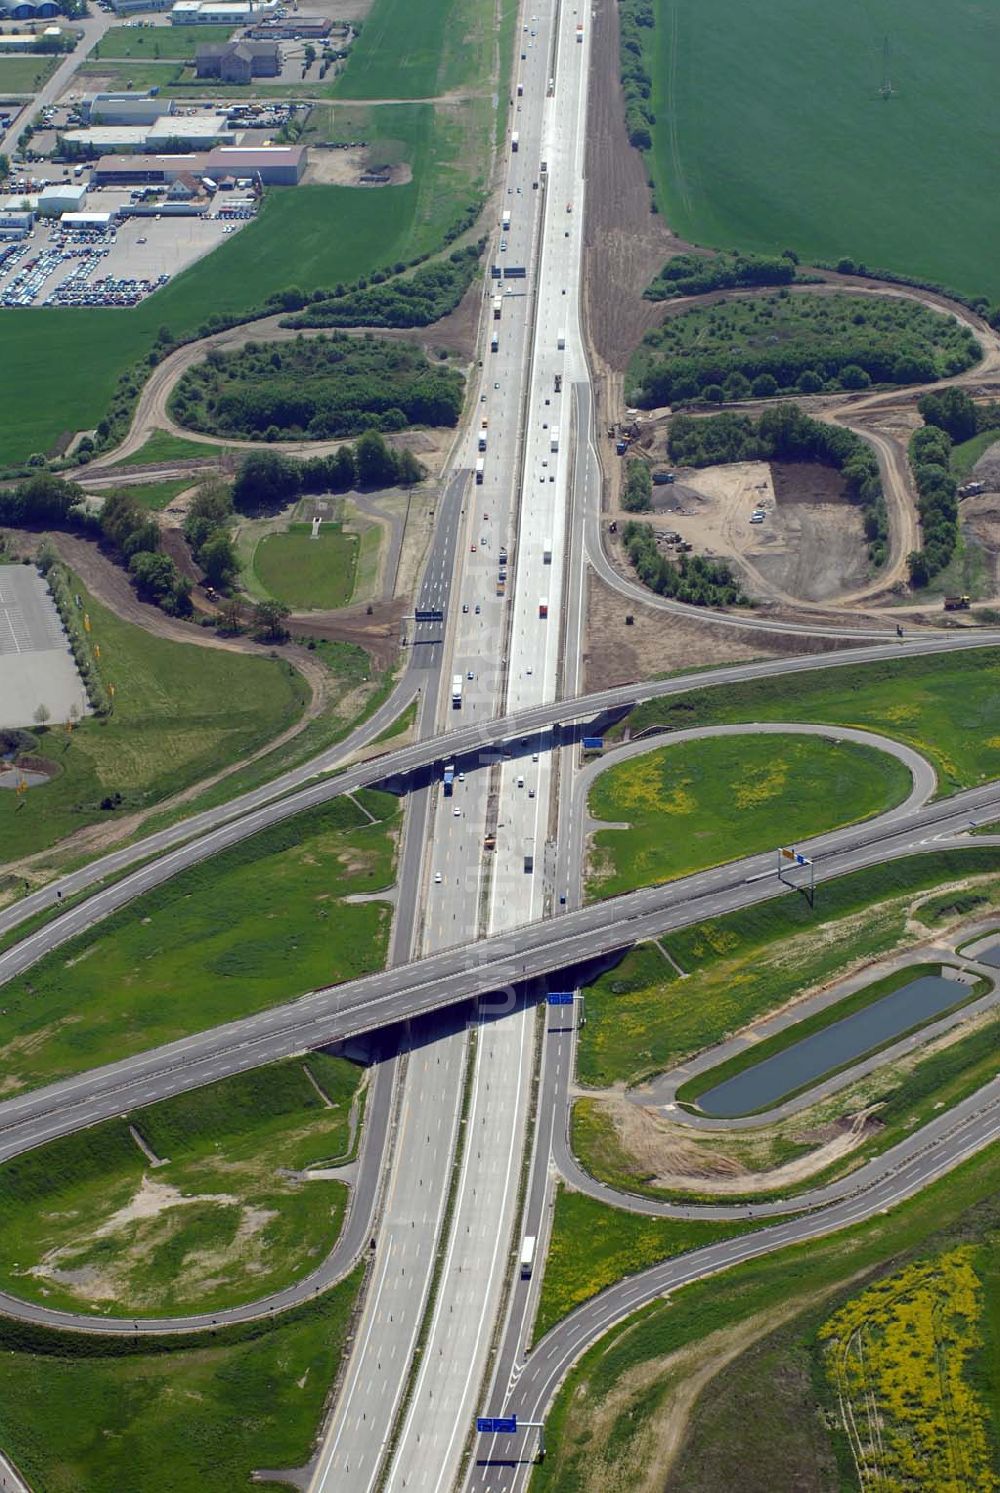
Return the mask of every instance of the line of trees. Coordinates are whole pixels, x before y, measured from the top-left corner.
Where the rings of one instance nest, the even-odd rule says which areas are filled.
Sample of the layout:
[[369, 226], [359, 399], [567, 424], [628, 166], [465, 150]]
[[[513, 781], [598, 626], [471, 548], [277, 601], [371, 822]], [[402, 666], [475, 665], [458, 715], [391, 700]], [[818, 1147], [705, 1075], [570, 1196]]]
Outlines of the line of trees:
[[679, 414], [670, 422], [669, 455], [679, 465], [699, 467], [731, 462], [761, 460], [816, 461], [841, 470], [850, 498], [861, 506], [869, 558], [875, 567], [883, 565], [888, 553], [888, 520], [876, 454], [859, 436], [848, 430], [814, 420], [792, 403], [766, 410], [758, 420], [726, 412], [703, 420]]
[[229, 532], [233, 516], [233, 506], [231, 492], [227, 483], [216, 479], [202, 485], [191, 500], [184, 520], [183, 531], [196, 561], [202, 570], [207, 583], [220, 590], [228, 590], [239, 572], [239, 561]]
[[728, 288], [789, 285], [795, 281], [798, 258], [792, 250], [785, 250], [781, 256], [766, 256], [749, 253], [720, 253], [711, 255], [679, 254], [670, 259], [644, 293], [645, 299], [660, 300], [705, 293]]
[[409, 328], [430, 325], [455, 309], [474, 279], [486, 240], [481, 238], [478, 243], [455, 251], [446, 259], [423, 266], [409, 278], [395, 278], [383, 283], [373, 282], [363, 287], [337, 286], [330, 299], [314, 302], [298, 315], [287, 319], [283, 324], [292, 327], [346, 327], [359, 326]]
[[239, 513], [254, 515], [277, 512], [303, 494], [381, 488], [397, 485], [410, 486], [422, 479], [426, 471], [411, 451], [395, 451], [377, 432], [367, 432], [353, 445], [345, 445], [331, 455], [298, 460], [274, 451], [251, 452], [242, 461], [232, 491], [233, 505]]
[[917, 492], [917, 504], [921, 525], [922, 548], [907, 556], [911, 584], [916, 587], [926, 586], [931, 579], [948, 565], [953, 557], [958, 542], [958, 514], [957, 483], [950, 470], [952, 440], [947, 431], [935, 425], [926, 425], [912, 434], [908, 449], [909, 461]]
[[651, 107], [652, 80], [645, 58], [643, 31], [649, 32], [655, 27], [655, 15], [652, 0], [620, 0], [619, 9], [620, 55], [620, 76], [625, 102], [625, 121], [630, 143], [642, 151], [652, 148], [652, 129], [655, 122], [655, 115]]
[[191, 612], [190, 592], [192, 582], [182, 574], [171, 557], [160, 552], [160, 530], [156, 523], [134, 498], [123, 492], [112, 491], [103, 501], [99, 522], [101, 534], [106, 543], [113, 548], [126, 566], [140, 599], [158, 606], [170, 615], [185, 616]]
[[745, 600], [741, 587], [725, 562], [709, 560], [702, 556], [680, 555], [676, 564], [662, 555], [656, 543], [655, 532], [650, 524], [629, 520], [622, 531], [624, 548], [640, 582], [658, 594], [697, 606], [720, 606], [737, 605]]

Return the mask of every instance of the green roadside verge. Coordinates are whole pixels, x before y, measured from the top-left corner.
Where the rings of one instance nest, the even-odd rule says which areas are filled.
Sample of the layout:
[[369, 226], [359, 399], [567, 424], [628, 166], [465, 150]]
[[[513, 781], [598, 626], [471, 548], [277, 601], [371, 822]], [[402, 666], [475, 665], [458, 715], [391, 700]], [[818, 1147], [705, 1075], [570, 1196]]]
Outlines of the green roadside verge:
[[362, 1069], [340, 1058], [317, 1053], [234, 1077], [46, 1144], [0, 1167], [0, 1285], [11, 1294], [49, 1307], [123, 1317], [216, 1311], [260, 1299], [310, 1273], [330, 1251], [340, 1230], [347, 1201], [347, 1185], [331, 1177], [311, 1176], [312, 1169], [344, 1164], [353, 1149], [352, 1108], [359, 1097]]
[[392, 915], [390, 904], [376, 895], [393, 884], [399, 807], [392, 796], [366, 790], [294, 816], [179, 874], [48, 955], [5, 985], [0, 1024], [0, 1061], [9, 1094], [256, 1012], [310, 990], [382, 969]]
[[[682, 1350], [725, 1349], [728, 1340], [712, 1335], [739, 1330], [749, 1342], [779, 1314], [807, 1313], [822, 1300], [822, 1313], [797, 1318], [806, 1337], [861, 1283], [958, 1244], [983, 1244], [996, 1259], [995, 1241], [1000, 1224], [1000, 1148], [994, 1146], [910, 1200], [853, 1228], [753, 1261], [673, 1293], [668, 1300], [653, 1303], [616, 1326], [583, 1356], [564, 1383], [546, 1420], [547, 1458], [532, 1474], [531, 1493], [581, 1493], [594, 1488], [616, 1486], [649, 1456], [650, 1438], [662, 1427], [674, 1393], [684, 1388], [690, 1361], [671, 1357]], [[673, 1471], [668, 1486], [714, 1490], [733, 1486], [733, 1470], [740, 1455], [746, 1464], [738, 1481], [740, 1487], [798, 1486], [793, 1475], [785, 1482], [776, 1471], [774, 1421], [764, 1439], [752, 1427], [757, 1415], [744, 1396], [738, 1413], [739, 1434], [727, 1454], [730, 1479], [676, 1484]], [[990, 1351], [977, 1364], [977, 1381], [995, 1406], [998, 1368], [994, 1294], [989, 1327]], [[807, 1423], [816, 1425], [815, 1396], [806, 1394]], [[757, 1387], [771, 1391], [776, 1381], [765, 1377]], [[701, 1405], [708, 1407], [716, 1398], [714, 1388]], [[777, 1396], [767, 1403], [780, 1403], [780, 1375]], [[842, 1486], [837, 1480], [817, 1486]]]
[[254, 1470], [301, 1467], [310, 1457], [327, 1395], [340, 1367], [363, 1275], [362, 1265], [335, 1288], [296, 1310], [238, 1328], [153, 1340], [138, 1336], [107, 1339], [49, 1332], [0, 1319], [0, 1443], [33, 1487], [57, 1493], [122, 1493], [123, 1488], [149, 1493], [227, 1493], [250, 1488]]
[[595, 778], [587, 805], [592, 818], [624, 826], [595, 832], [589, 853], [588, 896], [604, 898], [663, 881], [868, 818], [902, 802], [911, 786], [911, 772], [896, 758], [872, 747], [802, 735], [748, 735], [710, 738], [664, 746], [651, 741], [649, 752], [610, 766]]

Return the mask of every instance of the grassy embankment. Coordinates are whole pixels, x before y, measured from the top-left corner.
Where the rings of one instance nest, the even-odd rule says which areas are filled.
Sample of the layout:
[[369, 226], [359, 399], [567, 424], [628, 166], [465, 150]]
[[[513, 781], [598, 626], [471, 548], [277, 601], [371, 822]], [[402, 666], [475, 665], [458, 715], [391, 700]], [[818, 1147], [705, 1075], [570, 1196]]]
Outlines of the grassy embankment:
[[80, 1071], [274, 1005], [309, 990], [382, 969], [392, 909], [384, 900], [346, 902], [347, 895], [378, 892], [391, 885], [394, 874], [398, 802], [389, 795], [363, 791], [357, 799], [341, 798], [291, 818], [176, 876], [46, 957], [6, 985], [0, 1023], [0, 1059], [9, 1093]]
[[225, 447], [192, 441], [163, 430], [155, 430], [139, 449], [116, 464], [114, 470], [135, 466], [150, 465], [177, 460], [205, 459], [216, 458]]
[[54, 56], [41, 55], [29, 56], [1, 55], [0, 60], [0, 96], [11, 94], [35, 94], [53, 74], [61, 58]]
[[[996, 1349], [997, 1230], [1000, 1225], [1000, 1150], [996, 1146], [898, 1208], [830, 1237], [782, 1251], [681, 1290], [628, 1318], [585, 1354], [563, 1386], [546, 1422], [547, 1459], [533, 1474], [532, 1493], [578, 1493], [627, 1484], [646, 1489], [645, 1470], [655, 1464], [662, 1487], [665, 1468], [660, 1449], [671, 1409], [684, 1403], [708, 1380], [666, 1485], [672, 1493], [720, 1493], [723, 1489], [809, 1486], [832, 1490], [850, 1483], [847, 1445], [828, 1433], [839, 1418], [817, 1354], [816, 1335], [839, 1305], [856, 1295], [860, 1285], [890, 1272], [900, 1280], [914, 1260], [939, 1261], [958, 1246], [971, 1246], [973, 1265], [985, 1289], [963, 1324], [963, 1336], [975, 1331], [983, 1343], [961, 1368], [995, 1418], [1000, 1375]], [[941, 1417], [940, 1392], [912, 1395], [900, 1417], [898, 1387], [940, 1364], [946, 1338], [926, 1332], [907, 1335], [908, 1362], [902, 1379], [896, 1366], [894, 1399], [879, 1400], [897, 1419], [886, 1422], [886, 1434], [908, 1433]], [[725, 1358], [757, 1339], [763, 1341], [725, 1369]], [[942, 1309], [947, 1303], [941, 1271], [932, 1283]], [[949, 1317], [943, 1309], [937, 1319], [947, 1338]], [[883, 1357], [877, 1334], [871, 1342], [878, 1363]], [[792, 1321], [772, 1336], [765, 1335], [790, 1317]]]
[[265, 592], [295, 609], [312, 608], [330, 609], [345, 606], [352, 598], [361, 542], [357, 533], [345, 533], [341, 523], [325, 523], [317, 537], [313, 539], [311, 524], [292, 524], [285, 533], [266, 535], [256, 546], [253, 556], [254, 577]]
[[195, 473], [188, 477], [145, 483], [139, 482], [122, 484], [112, 489], [105, 488], [91, 495], [101, 497], [107, 496], [111, 491], [125, 494], [133, 498], [144, 508], [150, 511], [161, 511], [180, 493], [194, 486], [198, 480], [198, 474]]
[[[735, 685], [711, 686], [639, 705], [626, 720], [633, 734], [655, 723], [675, 730], [709, 724], [779, 720], [811, 721], [861, 727], [904, 741], [928, 758], [938, 774], [940, 792], [946, 794], [1000, 776], [1000, 691], [996, 686], [1000, 650], [985, 648], [964, 653], [905, 658], [853, 668], [835, 668]], [[606, 734], [612, 738], [620, 727]]]
[[[968, 141], [1000, 128], [1000, 104], [995, 87], [993, 17], [975, 6], [944, 9], [933, 0], [884, 0], [877, 9], [777, 1], [762, 14], [718, 0], [655, 0], [655, 29], [642, 31], [653, 86], [654, 144], [647, 160], [662, 212], [680, 238], [716, 247], [775, 252], [791, 247], [808, 261], [846, 257], [1000, 299], [1000, 263], [989, 247], [1000, 231], [1000, 200], [984, 204], [977, 234], [955, 234], [952, 227], [981, 195], [981, 160]], [[880, 99], [885, 37], [890, 36], [889, 73], [895, 92], [889, 100]], [[780, 158], [783, 167], [776, 181], [772, 163]]]
[[360, 1266], [336, 1288], [296, 1311], [239, 1329], [222, 1330], [200, 1338], [96, 1340], [44, 1332], [0, 1321], [0, 1442], [33, 1487], [59, 1493], [120, 1493], [126, 1488], [148, 1493], [228, 1493], [252, 1487], [251, 1474], [258, 1468], [292, 1468], [307, 1462], [326, 1398], [341, 1361], [362, 1275]]
[[[361, 1070], [345, 1060], [318, 1053], [226, 1080], [45, 1145], [0, 1168], [0, 1279], [11, 1294], [53, 1306], [111, 1315], [211, 1312], [266, 1296], [313, 1270], [331, 1249], [342, 1222], [348, 1190], [340, 1181], [304, 1177], [307, 1168], [346, 1161], [351, 1147], [350, 1113], [359, 1089]], [[130, 1132], [132, 1126], [158, 1160], [152, 1165]]]
[[[913, 924], [937, 901], [945, 921], [961, 918], [966, 891], [944, 893], [921, 904], [926, 893], [945, 883], [974, 875], [983, 878], [974, 889], [983, 909], [1000, 901], [1000, 853], [975, 850], [919, 856], [839, 879], [818, 888], [815, 909], [795, 894], [665, 936], [661, 942], [689, 977], [681, 980], [655, 944], [640, 945], [587, 989], [587, 1022], [579, 1038], [578, 1071], [582, 1082], [601, 1087], [665, 1070], [811, 990], [821, 988], [849, 969], [913, 943]], [[711, 1138], [676, 1129], [674, 1139], [699, 1146], [706, 1175], [732, 1161], [751, 1173], [768, 1171], [818, 1148], [842, 1116], [871, 1111], [878, 1122], [859, 1147], [817, 1175], [826, 1179], [856, 1165], [861, 1157], [884, 1150], [908, 1130], [930, 1118], [939, 1102], [955, 1103], [998, 1072], [994, 1018], [955, 1043], [938, 1045], [891, 1065], [790, 1120], [764, 1131]], [[573, 1109], [573, 1146], [584, 1167], [603, 1180], [654, 1196], [672, 1195], [652, 1185], [651, 1168], [624, 1149], [612, 1119], [599, 1100], [581, 1099]]]
[[973, 467], [989, 448], [1000, 441], [1000, 431], [994, 429], [981, 432], [970, 439], [953, 446], [950, 453], [951, 473], [960, 484], [970, 480]]
[[123, 621], [96, 602], [78, 582], [76, 589], [92, 622], [91, 639], [100, 645], [104, 677], [115, 684], [114, 711], [105, 719], [84, 718], [70, 735], [57, 728], [36, 732], [38, 753], [57, 765], [58, 775], [24, 795], [0, 793], [0, 845], [5, 859], [11, 860], [48, 847], [74, 831], [124, 812], [148, 807], [263, 747], [299, 717], [309, 695], [303, 678], [289, 663], [169, 641]]
[[871, 748], [809, 736], [756, 736], [749, 734], [650, 747], [650, 752], [609, 767], [594, 780], [587, 805], [592, 818], [629, 827], [597, 831], [592, 840], [587, 896], [607, 897], [676, 877], [873, 816], [904, 800], [911, 783], [910, 772], [898, 759]]

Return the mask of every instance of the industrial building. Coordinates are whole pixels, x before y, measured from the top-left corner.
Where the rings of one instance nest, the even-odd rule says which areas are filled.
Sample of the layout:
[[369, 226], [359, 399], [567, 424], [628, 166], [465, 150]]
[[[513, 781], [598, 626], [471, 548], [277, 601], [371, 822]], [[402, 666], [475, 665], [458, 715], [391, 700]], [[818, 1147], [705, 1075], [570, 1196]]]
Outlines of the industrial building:
[[76, 213], [82, 210], [86, 202], [88, 188], [82, 183], [59, 183], [45, 186], [37, 198], [37, 212], [39, 217], [60, 217], [66, 213]]
[[301, 146], [273, 146], [248, 149], [236, 148], [221, 148], [206, 154], [107, 156], [98, 160], [93, 167], [93, 185], [102, 187], [167, 186], [181, 178], [209, 179], [217, 183], [224, 177], [257, 180], [264, 184], [296, 185], [300, 179], [306, 166], [306, 149]]
[[0, 0], [0, 18], [21, 21], [54, 17], [60, 13], [56, 0]]
[[31, 230], [34, 220], [34, 212], [19, 207], [14, 209], [0, 208], [0, 240], [18, 240], [25, 237]]
[[[323, 41], [329, 36], [334, 24], [329, 18], [316, 16], [305, 16], [297, 14], [261, 21], [253, 26], [248, 34], [255, 38], [262, 39]], [[349, 28], [338, 23], [338, 28], [346, 37]]]
[[261, 18], [273, 16], [278, 7], [278, 0], [263, 0], [258, 5], [245, 0], [233, 0], [229, 3], [219, 3], [215, 0], [178, 0], [171, 8], [170, 16], [171, 24], [206, 24], [240, 26], [251, 25]]
[[245, 178], [258, 179], [265, 184], [296, 185], [301, 180], [306, 164], [306, 148], [301, 146], [264, 146], [254, 148], [224, 147], [213, 150], [205, 160], [205, 174], [216, 180], [223, 175]]
[[205, 149], [211, 146], [233, 142], [236, 137], [235, 130], [218, 115], [187, 116], [172, 113], [159, 116], [150, 124], [95, 125], [65, 132], [66, 142], [102, 152], [117, 151], [154, 154], [163, 152], [168, 142], [175, 142], [189, 150]]
[[142, 11], [165, 11], [171, 8], [172, 0], [111, 0], [112, 8], [117, 15], [127, 15]]
[[155, 96], [150, 90], [141, 93], [129, 92], [99, 92], [85, 96], [78, 107], [78, 111], [85, 125], [151, 125], [160, 118], [175, 113], [174, 100]]
[[41, 34], [26, 32], [8, 33], [0, 34], [0, 52], [31, 52], [38, 48], [40, 37], [57, 37], [62, 35], [61, 28], [57, 26], [45, 27]]
[[197, 77], [202, 78], [217, 78], [226, 83], [237, 84], [249, 83], [253, 77], [280, 77], [281, 59], [279, 45], [274, 41], [231, 41], [226, 43], [207, 44], [198, 47], [195, 62]]

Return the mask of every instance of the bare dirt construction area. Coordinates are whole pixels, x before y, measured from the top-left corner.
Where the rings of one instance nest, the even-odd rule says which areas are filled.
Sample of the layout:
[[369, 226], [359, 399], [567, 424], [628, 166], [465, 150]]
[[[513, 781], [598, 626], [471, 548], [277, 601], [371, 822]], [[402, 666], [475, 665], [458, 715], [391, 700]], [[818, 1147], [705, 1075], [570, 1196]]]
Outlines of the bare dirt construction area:
[[[765, 632], [717, 624], [693, 614], [667, 613], [624, 596], [591, 573], [587, 585], [587, 628], [584, 658], [586, 690], [595, 691], [685, 668], [702, 667], [803, 653], [825, 652], [838, 645], [835, 640]], [[625, 623], [627, 615], [633, 618], [632, 624]]]
[[959, 508], [962, 533], [967, 546], [974, 546], [978, 552], [982, 569], [981, 583], [976, 590], [986, 596], [993, 597], [1000, 593], [1000, 492], [989, 492], [962, 501]]
[[[748, 594], [757, 600], [785, 603], [830, 601], [865, 584], [868, 570], [861, 511], [850, 502], [838, 471], [815, 463], [783, 463], [743, 462], [678, 472], [674, 484], [654, 488], [654, 510], [648, 521], [662, 535], [679, 534], [696, 554], [725, 559], [738, 571]], [[621, 512], [619, 522], [629, 517]]]
[[404, 161], [393, 162], [387, 155], [383, 141], [375, 145], [324, 149], [313, 148], [310, 153], [308, 166], [304, 178], [305, 184], [322, 184], [341, 185], [372, 189], [380, 187], [404, 185], [412, 181], [412, 167]]

